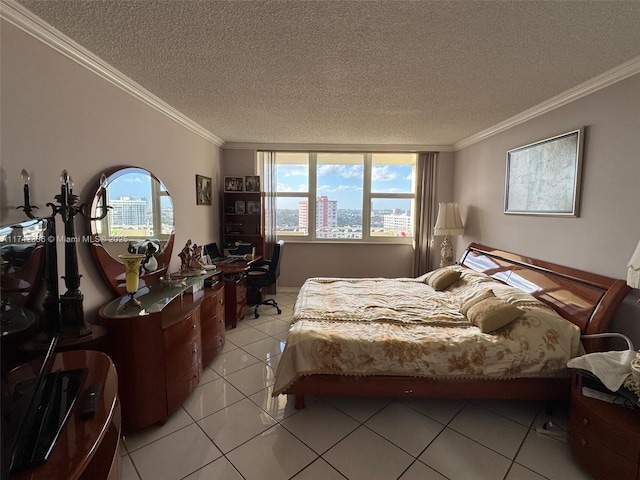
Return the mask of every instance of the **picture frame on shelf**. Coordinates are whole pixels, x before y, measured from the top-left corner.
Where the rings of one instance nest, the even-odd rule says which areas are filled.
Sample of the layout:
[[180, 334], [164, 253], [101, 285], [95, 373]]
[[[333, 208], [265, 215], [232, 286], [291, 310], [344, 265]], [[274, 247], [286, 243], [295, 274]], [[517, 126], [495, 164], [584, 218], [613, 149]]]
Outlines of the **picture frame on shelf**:
[[224, 192], [240, 192], [244, 191], [244, 180], [242, 177], [238, 177], [224, 176]]
[[235, 213], [235, 207], [231, 205], [227, 205], [229, 206], [226, 206], [226, 210], [225, 213], [231, 214]]
[[212, 178], [196, 174], [196, 205], [212, 205]]
[[235, 200], [235, 213], [242, 214], [246, 213], [245, 212], [245, 201], [241, 200], [237, 200], [236, 202]]
[[260, 213], [260, 202], [258, 201], [247, 201], [247, 209], [246, 209], [248, 214], [256, 214]]
[[504, 214], [510, 214], [578, 217], [583, 156], [584, 128], [572, 131], [507, 151]]
[[259, 192], [261, 191], [260, 180], [260, 176], [254, 175], [250, 176], [245, 176], [245, 191], [250, 192]]

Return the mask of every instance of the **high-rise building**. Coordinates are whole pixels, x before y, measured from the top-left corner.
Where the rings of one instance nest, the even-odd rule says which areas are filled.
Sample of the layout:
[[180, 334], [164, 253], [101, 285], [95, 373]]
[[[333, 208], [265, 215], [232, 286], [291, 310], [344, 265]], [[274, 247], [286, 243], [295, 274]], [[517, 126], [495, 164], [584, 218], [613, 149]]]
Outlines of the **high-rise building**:
[[[318, 236], [325, 236], [321, 233], [328, 228], [334, 228], [338, 226], [338, 215], [337, 210], [338, 202], [335, 200], [329, 200], [327, 196], [321, 196], [316, 199], [316, 229]], [[298, 208], [299, 224], [299, 228], [307, 228], [308, 222], [308, 201], [301, 201]]]
[[122, 226], [134, 226], [145, 225], [147, 222], [147, 201], [144, 199], [125, 197], [119, 197], [121, 198], [109, 200], [109, 204], [112, 208], [109, 212], [109, 222], [111, 225]]
[[392, 233], [399, 236], [412, 236], [412, 220], [410, 215], [406, 214], [388, 214], [383, 216], [383, 220], [384, 230], [387, 233]]

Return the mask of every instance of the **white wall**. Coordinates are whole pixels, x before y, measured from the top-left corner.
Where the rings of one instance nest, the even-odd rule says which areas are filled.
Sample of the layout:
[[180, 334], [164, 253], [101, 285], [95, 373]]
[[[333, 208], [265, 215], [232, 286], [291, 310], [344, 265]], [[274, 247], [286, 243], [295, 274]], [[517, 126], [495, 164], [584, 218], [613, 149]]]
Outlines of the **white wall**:
[[[212, 177], [214, 186], [220, 183], [220, 152], [217, 146], [182, 126], [81, 66], [3, 21], [1, 26], [0, 183], [0, 224], [8, 224], [26, 219], [15, 207], [23, 203], [20, 170], [25, 167], [32, 176], [32, 204], [40, 206], [39, 214], [48, 214], [51, 210], [44, 206], [60, 191], [59, 175], [64, 168], [68, 170], [83, 201], [91, 201], [101, 171], [117, 166], [132, 165], [148, 169], [164, 182], [174, 202], [176, 222], [176, 255], [189, 237], [197, 244], [219, 236], [219, 214], [217, 206], [196, 206], [195, 191], [195, 173]], [[89, 320], [98, 308], [112, 298], [96, 269], [87, 244], [78, 244], [78, 252], [85, 311]], [[64, 273], [62, 247], [61, 243], [58, 249], [60, 276]], [[76, 216], [76, 230], [81, 233], [86, 231], [82, 218]], [[180, 261], [174, 253], [172, 268], [177, 269]], [[61, 282], [61, 293], [66, 290]], [[57, 231], [64, 231], [60, 224]]]
[[[456, 152], [454, 172], [454, 199], [460, 203], [466, 218], [464, 241], [457, 244], [458, 255], [470, 240], [565, 265], [617, 278], [626, 278], [626, 266], [640, 238], [640, 188], [640, 75], [636, 75], [541, 116]], [[578, 128], [586, 126], [580, 217], [571, 218], [507, 215], [503, 214], [506, 152], [511, 149]], [[616, 320], [617, 328], [626, 328], [634, 331], [640, 347], [640, 312], [636, 309], [634, 316]]]

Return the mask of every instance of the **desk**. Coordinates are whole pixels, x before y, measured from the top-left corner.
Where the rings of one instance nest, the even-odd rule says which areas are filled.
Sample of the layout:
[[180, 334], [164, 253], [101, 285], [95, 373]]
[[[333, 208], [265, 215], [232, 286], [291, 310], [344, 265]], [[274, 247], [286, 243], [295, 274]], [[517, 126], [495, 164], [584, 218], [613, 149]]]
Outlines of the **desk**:
[[[79, 402], [75, 405], [56, 442], [48, 459], [42, 465], [10, 475], [9, 480], [63, 479], [67, 480], [86, 479], [102, 479], [115, 480], [121, 477], [119, 448], [120, 432], [120, 405], [118, 400], [117, 377], [114, 365], [104, 353], [93, 351], [76, 350], [57, 354], [54, 360], [53, 371], [81, 368], [88, 368], [88, 373], [78, 398]], [[103, 384], [95, 415], [82, 417], [81, 408], [88, 386], [97, 383]], [[12, 371], [7, 378], [10, 386], [20, 381], [37, 375], [40, 361], [35, 360]]]
[[232, 328], [236, 327], [238, 321], [244, 319], [247, 302], [246, 272], [251, 264], [261, 259], [261, 255], [247, 255], [245, 260], [237, 260], [232, 263], [219, 263], [215, 266], [222, 271], [224, 276], [225, 291], [225, 322], [230, 324]]

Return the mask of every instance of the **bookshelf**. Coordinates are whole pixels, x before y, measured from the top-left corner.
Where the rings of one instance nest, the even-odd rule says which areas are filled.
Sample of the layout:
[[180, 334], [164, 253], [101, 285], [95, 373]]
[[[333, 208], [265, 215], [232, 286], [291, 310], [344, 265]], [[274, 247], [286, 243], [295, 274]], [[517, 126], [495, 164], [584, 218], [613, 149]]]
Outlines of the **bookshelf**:
[[227, 249], [238, 243], [250, 244], [255, 248], [255, 255], [264, 256], [265, 245], [264, 226], [264, 194], [260, 192], [252, 192], [241, 191], [237, 192], [223, 192], [222, 233], [222, 240], [223, 248]]

